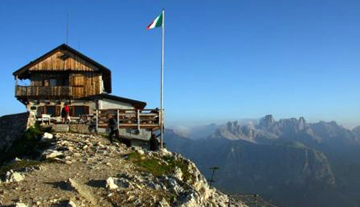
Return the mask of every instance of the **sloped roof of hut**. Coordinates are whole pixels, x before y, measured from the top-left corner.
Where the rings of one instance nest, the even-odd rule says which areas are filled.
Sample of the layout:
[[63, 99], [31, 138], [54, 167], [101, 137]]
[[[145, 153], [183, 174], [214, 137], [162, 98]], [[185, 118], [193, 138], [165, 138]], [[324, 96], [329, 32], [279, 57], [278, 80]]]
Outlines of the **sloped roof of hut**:
[[[110, 69], [109, 69], [90, 58], [81, 53], [76, 50], [65, 44], [62, 44], [38, 58], [32, 61], [28, 64], [13, 72], [13, 75], [18, 77], [20, 79], [29, 79], [31, 72], [40, 71], [55, 72], [59, 71], [90, 72], [98, 72], [102, 74], [102, 78], [104, 83], [104, 88], [107, 93], [111, 93], [112, 89], [111, 84], [111, 73]], [[72, 61], [67, 61], [69, 59]]]

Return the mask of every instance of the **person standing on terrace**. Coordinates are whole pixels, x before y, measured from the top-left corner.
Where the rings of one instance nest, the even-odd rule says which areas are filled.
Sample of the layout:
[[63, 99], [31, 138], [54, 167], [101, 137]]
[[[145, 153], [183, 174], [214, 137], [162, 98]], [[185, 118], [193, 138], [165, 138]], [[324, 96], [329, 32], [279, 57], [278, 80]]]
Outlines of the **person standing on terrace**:
[[69, 113], [70, 111], [69, 107], [67, 103], [65, 103], [64, 107], [63, 107], [61, 112], [62, 122], [64, 124], [69, 123], [70, 121]]

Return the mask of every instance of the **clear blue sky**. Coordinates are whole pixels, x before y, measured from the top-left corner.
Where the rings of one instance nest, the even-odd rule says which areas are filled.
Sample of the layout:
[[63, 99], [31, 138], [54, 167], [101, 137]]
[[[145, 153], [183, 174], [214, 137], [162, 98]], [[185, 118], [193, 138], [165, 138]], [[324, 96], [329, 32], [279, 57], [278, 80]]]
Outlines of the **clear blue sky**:
[[160, 48], [161, 29], [146, 31], [146, 27], [165, 7], [166, 13], [165, 90], [165, 104], [167, 121], [171, 124], [190, 120], [194, 122], [247, 118], [256, 118], [272, 113], [277, 119], [304, 116], [310, 121], [325, 120], [335, 120], [344, 125], [352, 126], [360, 123], [360, 1], [356, 0], [182, 0], [157, 1], [151, 0], [91, 1], [56, 1], [0, 0], [0, 52], [1, 100], [0, 115], [24, 111], [23, 105], [14, 98], [14, 80], [12, 72], [57, 46], [65, 42], [66, 14], [70, 15], [69, 34], [69, 45], [111, 69], [113, 73], [113, 94], [125, 97], [146, 101], [150, 108], [159, 106]]

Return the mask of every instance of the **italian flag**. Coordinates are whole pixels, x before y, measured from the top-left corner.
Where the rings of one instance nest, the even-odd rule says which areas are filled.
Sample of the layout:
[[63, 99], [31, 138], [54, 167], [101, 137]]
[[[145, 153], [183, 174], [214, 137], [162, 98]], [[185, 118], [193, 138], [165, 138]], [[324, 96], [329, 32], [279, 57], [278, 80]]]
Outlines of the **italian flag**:
[[147, 28], [148, 30], [158, 27], [162, 27], [163, 25], [163, 13], [161, 13]]

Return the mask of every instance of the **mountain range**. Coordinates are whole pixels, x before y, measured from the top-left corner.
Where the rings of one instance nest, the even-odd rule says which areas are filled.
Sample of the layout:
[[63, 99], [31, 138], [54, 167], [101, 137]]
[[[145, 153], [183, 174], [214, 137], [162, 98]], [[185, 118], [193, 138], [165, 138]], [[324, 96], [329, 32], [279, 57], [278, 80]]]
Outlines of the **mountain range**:
[[215, 174], [215, 186], [227, 192], [234, 194], [258, 194], [278, 205], [291, 207], [324, 206], [330, 207], [341, 206], [356, 207], [360, 206], [360, 159], [360, 127], [349, 130], [339, 125], [335, 121], [329, 122], [307, 123], [304, 117], [297, 118], [283, 119], [276, 121], [272, 115], [267, 115], [256, 122], [243, 123], [235, 122], [229, 122], [224, 125], [217, 125], [213, 132], [203, 139], [193, 139], [186, 137], [171, 130], [167, 130], [165, 140], [169, 149], [183, 154], [194, 161], [206, 176], [210, 179], [212, 171], [208, 168], [215, 166], [219, 167]]

